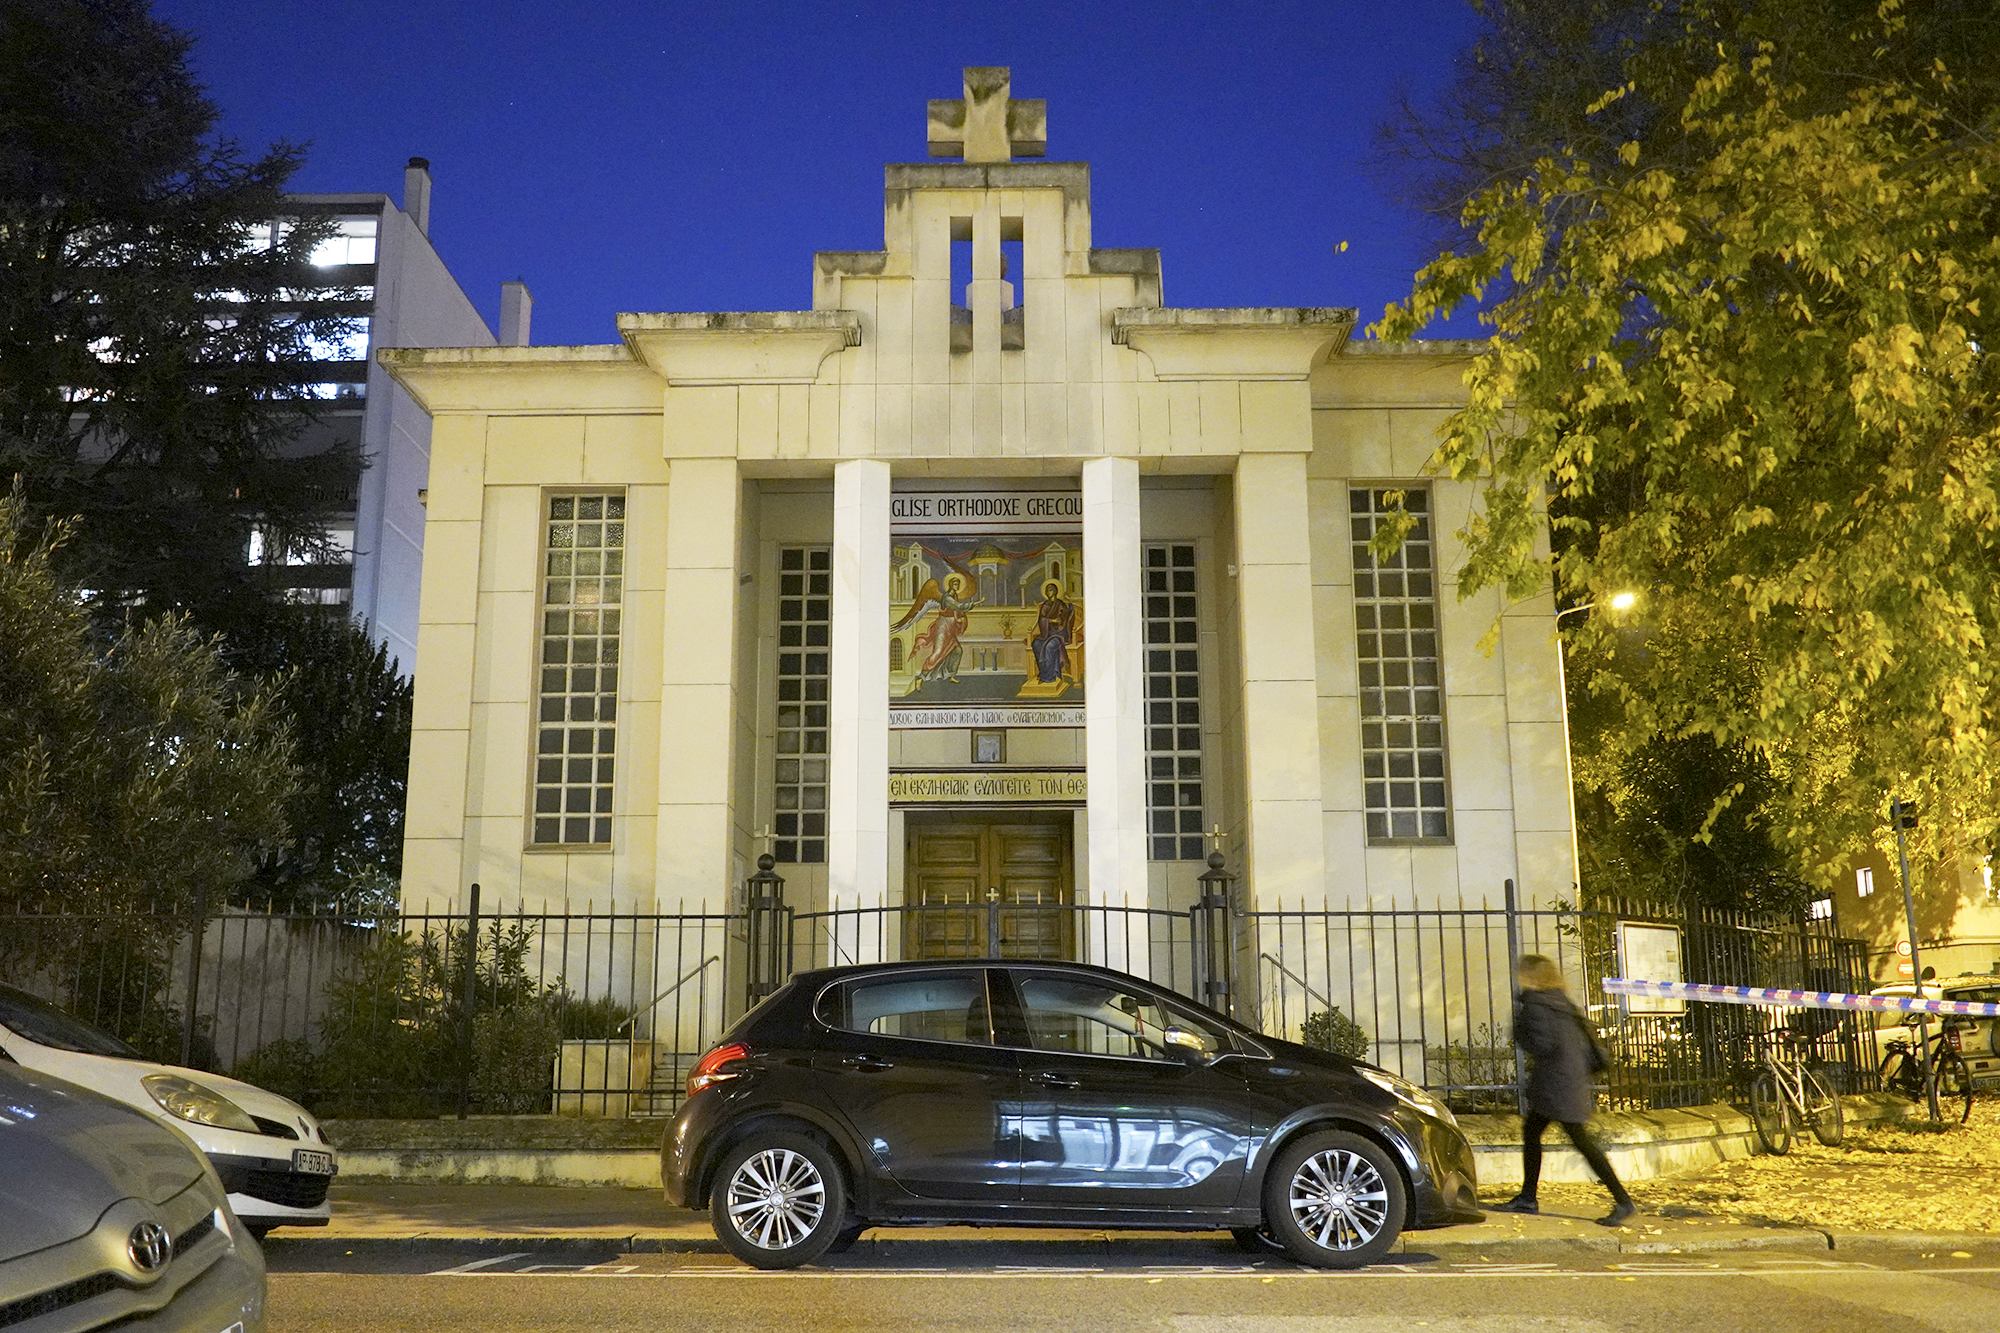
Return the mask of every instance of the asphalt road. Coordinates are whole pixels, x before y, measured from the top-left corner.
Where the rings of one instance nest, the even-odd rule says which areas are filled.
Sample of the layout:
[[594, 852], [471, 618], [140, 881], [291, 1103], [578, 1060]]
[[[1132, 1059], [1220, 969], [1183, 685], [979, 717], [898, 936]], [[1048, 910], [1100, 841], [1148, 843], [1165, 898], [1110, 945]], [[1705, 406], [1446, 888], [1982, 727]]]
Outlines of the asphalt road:
[[1035, 1266], [988, 1248], [936, 1244], [828, 1259], [823, 1267], [791, 1273], [757, 1273], [720, 1254], [597, 1254], [573, 1247], [514, 1250], [444, 1245], [341, 1255], [274, 1252], [270, 1307], [272, 1333], [496, 1333], [564, 1331], [663, 1333], [679, 1329], [818, 1333], [849, 1329], [1189, 1333], [1605, 1333], [1609, 1330], [1753, 1333], [1991, 1333], [2000, 1326], [2000, 1245], [1969, 1255], [1858, 1251], [1838, 1257], [1746, 1252], [1617, 1258], [1583, 1254], [1535, 1263], [1425, 1261], [1421, 1256], [1356, 1273], [1323, 1273], [1199, 1244], [1100, 1260], [1081, 1255]]

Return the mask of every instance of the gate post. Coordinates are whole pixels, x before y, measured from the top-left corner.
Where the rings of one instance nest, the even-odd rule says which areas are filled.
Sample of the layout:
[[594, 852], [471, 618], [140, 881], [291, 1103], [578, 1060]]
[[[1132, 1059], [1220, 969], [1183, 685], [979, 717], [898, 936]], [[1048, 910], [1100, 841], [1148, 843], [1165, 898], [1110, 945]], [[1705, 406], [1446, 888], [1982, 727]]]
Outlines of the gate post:
[[[1520, 935], [1520, 912], [1515, 881], [1507, 878], [1503, 883], [1508, 959], [1506, 991], [1509, 998], [1510, 1010], [1516, 995], [1516, 973], [1522, 953]], [[1526, 1070], [1525, 1054], [1516, 1034], [1512, 1032], [1510, 1019], [1510, 1035], [1515, 1067], [1516, 1113], [1525, 1116], [1526, 1112], [1525, 1074]]]
[[[477, 1001], [477, 964], [481, 886], [476, 881], [468, 887], [465, 942], [460, 961], [463, 971], [460, 1014], [459, 1078], [457, 1116], [459, 1120], [467, 1120], [471, 1099], [471, 1084], [476, 1059], [475, 1044], [476, 1033], [474, 1012]], [[496, 955], [496, 978], [498, 964]]]
[[1202, 890], [1189, 916], [1194, 937], [1194, 958], [1198, 998], [1210, 1008], [1234, 1018], [1234, 985], [1236, 962], [1232, 927], [1234, 879], [1223, 869], [1224, 859], [1220, 850], [1209, 853], [1207, 870], [1197, 878]]
[[784, 901], [784, 879], [774, 872], [775, 858], [769, 852], [758, 855], [757, 872], [746, 882], [747, 1005], [753, 1006], [778, 988], [785, 978], [790, 931], [787, 927], [787, 913]]

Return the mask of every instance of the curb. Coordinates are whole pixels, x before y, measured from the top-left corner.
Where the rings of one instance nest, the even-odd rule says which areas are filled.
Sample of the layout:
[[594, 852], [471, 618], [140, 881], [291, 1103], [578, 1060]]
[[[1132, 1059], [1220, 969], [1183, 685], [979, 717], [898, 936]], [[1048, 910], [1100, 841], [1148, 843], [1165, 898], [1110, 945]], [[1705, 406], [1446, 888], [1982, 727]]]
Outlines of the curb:
[[[1619, 1255], [1700, 1254], [1778, 1250], [1823, 1253], [1836, 1248], [1957, 1249], [2000, 1243], [2000, 1236], [1971, 1234], [1828, 1233], [1816, 1230], [1786, 1230], [1724, 1237], [1587, 1235], [1539, 1238], [1446, 1239], [1419, 1232], [1403, 1236], [1390, 1254], [1398, 1259], [1424, 1258], [1444, 1262], [1478, 1259], [1524, 1259], [1583, 1254]], [[398, 1236], [271, 1238], [265, 1248], [274, 1258], [316, 1260], [401, 1254], [428, 1249], [483, 1253], [522, 1251], [541, 1256], [601, 1257], [610, 1254], [723, 1254], [723, 1246], [711, 1237], [659, 1235], [467, 1236], [413, 1234]], [[1212, 1233], [1190, 1233], [1178, 1238], [1056, 1238], [1048, 1240], [937, 1238], [903, 1235], [859, 1240], [853, 1252], [884, 1258], [896, 1253], [934, 1251], [945, 1244], [971, 1251], [970, 1262], [1005, 1262], [1012, 1258], [1109, 1257], [1126, 1252], [1196, 1246], [1234, 1250], [1231, 1242]]]
[[1902, 1250], [1942, 1250], [1963, 1249], [2000, 1244], [2000, 1233], [1990, 1232], [1969, 1233], [1957, 1232], [1926, 1233], [1912, 1232], [1864, 1232], [1830, 1231], [1825, 1233], [1829, 1248], [1835, 1250], [1875, 1247]]

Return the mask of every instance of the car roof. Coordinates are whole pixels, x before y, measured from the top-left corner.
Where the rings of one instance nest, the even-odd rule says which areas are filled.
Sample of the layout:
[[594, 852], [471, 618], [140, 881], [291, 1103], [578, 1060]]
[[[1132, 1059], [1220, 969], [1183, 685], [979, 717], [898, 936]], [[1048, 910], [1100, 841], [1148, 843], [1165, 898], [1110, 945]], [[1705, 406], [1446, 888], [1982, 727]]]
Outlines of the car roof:
[[[979, 958], [973, 959], [913, 960], [843, 965], [794, 974], [793, 981], [801, 986], [815, 991], [835, 982], [861, 977], [909, 972], [926, 972], [998, 968], [1016, 970], [1048, 968], [1095, 977], [1115, 984], [1140, 986], [1167, 995], [1180, 1002], [1214, 1013], [1209, 1007], [1165, 984], [1114, 969], [1093, 964], [1056, 959]], [[1255, 1031], [1224, 1015], [1216, 1014], [1217, 1018], [1249, 1032]]]
[[[1949, 977], [1933, 977], [1922, 983], [1925, 987], [1946, 990], [1983, 988], [2000, 986], [2000, 974], [1974, 974], [1968, 973]], [[1909, 981], [1898, 981], [1875, 986], [1870, 994], [1914, 994], [1916, 983]]]
[[1089, 974], [1111, 981], [1136, 983], [1154, 989], [1172, 990], [1146, 978], [1093, 964], [1054, 959], [978, 958], [967, 959], [907, 960], [834, 966], [796, 974], [794, 979], [804, 983], [814, 984], [870, 975], [912, 971], [966, 970], [985, 968], [1022, 968], [1049, 967]]

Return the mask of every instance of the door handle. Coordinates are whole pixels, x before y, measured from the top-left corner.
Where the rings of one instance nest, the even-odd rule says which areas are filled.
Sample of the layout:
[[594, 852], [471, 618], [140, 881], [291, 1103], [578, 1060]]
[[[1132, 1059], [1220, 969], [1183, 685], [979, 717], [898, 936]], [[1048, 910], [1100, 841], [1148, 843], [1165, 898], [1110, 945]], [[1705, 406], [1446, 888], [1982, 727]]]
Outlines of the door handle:
[[871, 1072], [886, 1070], [895, 1067], [892, 1062], [875, 1055], [860, 1055], [843, 1059], [842, 1064], [846, 1067]]
[[1034, 1081], [1043, 1086], [1058, 1089], [1074, 1089], [1080, 1086], [1080, 1081], [1075, 1078], [1052, 1072], [1043, 1071], [1038, 1073], [1033, 1076]]

